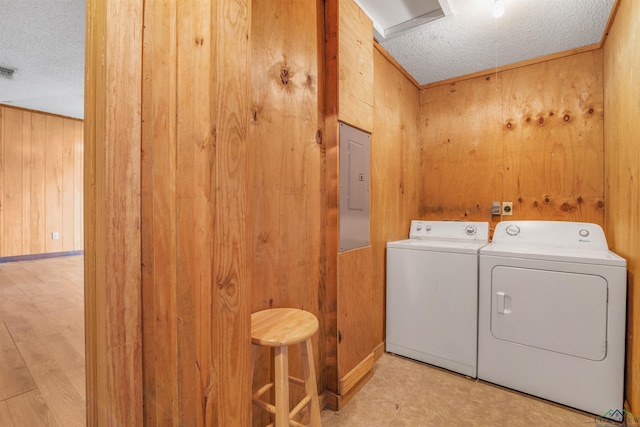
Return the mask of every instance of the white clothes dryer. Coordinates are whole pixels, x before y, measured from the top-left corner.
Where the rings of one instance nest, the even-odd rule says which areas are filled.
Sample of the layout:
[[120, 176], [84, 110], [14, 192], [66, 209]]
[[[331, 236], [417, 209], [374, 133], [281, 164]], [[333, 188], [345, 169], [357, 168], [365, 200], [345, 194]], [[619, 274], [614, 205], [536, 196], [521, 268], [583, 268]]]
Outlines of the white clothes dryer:
[[478, 250], [488, 242], [489, 225], [485, 222], [431, 221], [415, 221], [411, 222], [409, 239], [387, 243], [386, 322], [386, 351], [445, 368], [475, 378], [477, 374], [477, 306], [478, 284]]
[[626, 261], [609, 250], [602, 228], [596, 224], [547, 221], [508, 221], [498, 223], [491, 243], [480, 250], [478, 355], [478, 378], [617, 421], [622, 421], [624, 376], [626, 300]]

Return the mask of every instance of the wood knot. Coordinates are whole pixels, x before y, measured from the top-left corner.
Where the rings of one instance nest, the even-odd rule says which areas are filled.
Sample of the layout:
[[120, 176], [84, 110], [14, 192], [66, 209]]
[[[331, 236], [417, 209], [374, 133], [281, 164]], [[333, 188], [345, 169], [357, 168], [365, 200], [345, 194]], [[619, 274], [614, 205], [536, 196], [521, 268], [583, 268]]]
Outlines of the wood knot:
[[317, 130], [316, 135], [316, 143], [318, 144], [322, 144], [322, 134], [321, 130]]
[[204, 39], [201, 37], [196, 37], [195, 40], [195, 44], [198, 46], [202, 46], [204, 43]]
[[269, 299], [269, 307], [272, 308], [273, 306], [273, 299], [271, 299], [273, 298]]
[[536, 209], [539, 205], [539, 202], [538, 201], [534, 201], [533, 204], [533, 205]]
[[588, 110], [588, 114], [592, 115], [593, 113], [594, 115], [594, 110], [593, 108], [589, 108]]
[[561, 205], [561, 207], [562, 211], [566, 212], [570, 212], [571, 210], [571, 205], [569, 203], [565, 202]]
[[511, 122], [507, 122], [506, 127], [508, 128], [506, 129], [510, 129], [512, 128], [512, 124]]
[[529, 117], [527, 117], [525, 121], [528, 123], [532, 122], [531, 121], [531, 118]]
[[553, 112], [549, 112], [549, 117], [553, 117], [554, 115], [554, 113]]
[[539, 117], [538, 122], [539, 125], [543, 125], [545, 121], [543, 117]]
[[257, 110], [254, 110], [252, 114], [253, 121], [256, 122], [257, 120]]
[[544, 200], [544, 201], [546, 204], [550, 203], [550, 199], [549, 197], [545, 197]]
[[288, 85], [289, 79], [289, 72], [286, 68], [281, 70], [280, 78], [283, 85]]
[[522, 197], [518, 197], [517, 201], [519, 202], [517, 203], [523, 203], [523, 199]]
[[565, 122], [569, 122], [571, 119], [571, 118], [569, 114], [565, 114], [563, 117], [563, 119]]
[[597, 205], [599, 209], [601, 209], [605, 206], [604, 205], [603, 201], [598, 201]]
[[577, 203], [582, 204], [584, 200], [583, 199], [580, 195], [577, 199]]

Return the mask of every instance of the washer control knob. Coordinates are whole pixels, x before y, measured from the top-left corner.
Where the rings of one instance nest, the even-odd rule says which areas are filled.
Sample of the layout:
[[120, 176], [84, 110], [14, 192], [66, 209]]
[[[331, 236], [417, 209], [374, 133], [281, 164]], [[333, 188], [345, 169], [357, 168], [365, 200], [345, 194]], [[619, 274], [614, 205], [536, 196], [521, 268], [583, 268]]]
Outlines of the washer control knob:
[[579, 235], [582, 237], [588, 237], [590, 233], [589, 232], [587, 229], [582, 229], [579, 231]]
[[426, 231], [431, 231], [431, 227], [432, 229], [431, 225], [426, 225], [425, 228]]
[[477, 230], [475, 226], [470, 225], [465, 228], [465, 233], [470, 236], [472, 236], [476, 234]]
[[515, 236], [519, 234], [520, 230], [520, 228], [516, 225], [509, 225], [506, 229], [506, 233], [511, 236]]

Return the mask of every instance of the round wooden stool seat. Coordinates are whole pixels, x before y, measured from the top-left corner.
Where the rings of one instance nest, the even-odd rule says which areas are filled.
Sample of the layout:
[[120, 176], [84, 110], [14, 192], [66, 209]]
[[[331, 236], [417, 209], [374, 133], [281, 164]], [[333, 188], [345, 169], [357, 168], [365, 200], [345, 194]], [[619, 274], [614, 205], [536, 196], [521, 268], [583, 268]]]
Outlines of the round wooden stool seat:
[[[309, 406], [310, 426], [317, 427], [321, 425], [311, 338], [318, 331], [319, 323], [315, 315], [300, 309], [286, 308], [277, 308], [256, 312], [251, 315], [251, 338], [254, 345], [271, 347], [274, 365], [274, 378], [271, 382], [259, 388], [253, 395], [252, 400], [254, 404], [275, 415], [275, 427], [304, 426], [299, 422], [294, 420], [300, 413], [303, 408]], [[288, 357], [288, 346], [299, 344], [304, 378], [300, 379], [289, 376]], [[306, 396], [289, 412], [289, 382], [304, 387]], [[275, 405], [262, 401], [261, 396], [272, 388], [275, 388]]]
[[253, 344], [273, 347], [287, 345], [298, 344], [314, 335], [317, 332], [319, 325], [317, 318], [313, 314], [303, 310], [288, 308], [275, 308], [253, 313], [251, 316], [251, 335]]

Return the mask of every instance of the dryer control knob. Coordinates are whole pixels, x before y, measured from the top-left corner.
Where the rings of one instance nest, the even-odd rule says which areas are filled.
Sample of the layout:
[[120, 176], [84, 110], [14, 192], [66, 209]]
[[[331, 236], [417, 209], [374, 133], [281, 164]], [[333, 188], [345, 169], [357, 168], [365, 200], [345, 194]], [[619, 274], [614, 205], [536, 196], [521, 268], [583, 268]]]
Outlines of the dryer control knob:
[[589, 232], [587, 229], [582, 229], [579, 231], [579, 235], [582, 237], [588, 237], [590, 233]]
[[465, 232], [466, 234], [471, 236], [476, 234], [477, 230], [475, 226], [470, 226], [472, 225], [465, 227]]
[[506, 233], [511, 236], [515, 236], [519, 234], [520, 230], [520, 229], [518, 226], [514, 225], [509, 225], [506, 229]]

